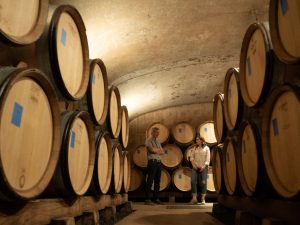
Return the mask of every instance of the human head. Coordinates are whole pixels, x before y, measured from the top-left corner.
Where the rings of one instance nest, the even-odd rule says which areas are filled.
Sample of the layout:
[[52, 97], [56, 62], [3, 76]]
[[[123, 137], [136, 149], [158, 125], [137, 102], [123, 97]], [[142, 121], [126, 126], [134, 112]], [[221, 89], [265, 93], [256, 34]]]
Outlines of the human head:
[[196, 136], [195, 140], [196, 144], [202, 146], [200, 147], [204, 147], [206, 144], [206, 143], [204, 138], [200, 136]]
[[159, 135], [159, 128], [157, 127], [153, 127], [151, 131], [151, 135], [153, 138], [157, 138]]

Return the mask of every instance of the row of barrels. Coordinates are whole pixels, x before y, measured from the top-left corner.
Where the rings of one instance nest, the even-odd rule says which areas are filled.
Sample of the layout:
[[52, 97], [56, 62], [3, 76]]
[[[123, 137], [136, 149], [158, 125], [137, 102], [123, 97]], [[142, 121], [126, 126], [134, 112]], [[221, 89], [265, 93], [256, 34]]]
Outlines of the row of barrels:
[[214, 99], [214, 119], [216, 139], [218, 143], [224, 142], [223, 147], [216, 151], [213, 162], [215, 173], [215, 184], [217, 192], [222, 193], [226, 186], [226, 192], [232, 195], [244, 193], [249, 196], [260, 195], [273, 195], [272, 188], [280, 196], [286, 198], [297, 198], [300, 193], [300, 187], [299, 164], [300, 156], [298, 151], [300, 143], [299, 135], [300, 131], [300, 78], [299, 73], [300, 69], [299, 60], [299, 31], [295, 25], [299, 20], [300, 9], [294, 1], [276, 1], [270, 0], [269, 22], [261, 23], [257, 22], [250, 25], [245, 34], [241, 49], [239, 69], [231, 67], [226, 74], [224, 84], [224, 94], [218, 93]]
[[[122, 144], [126, 149], [128, 142], [128, 137], [129, 127], [123, 126], [125, 128], [121, 129], [121, 123], [128, 123], [128, 112], [126, 107], [121, 108], [121, 101], [120, 94], [117, 88], [111, 86], [109, 94], [107, 74], [106, 68], [102, 60], [98, 59], [89, 60], [89, 49], [84, 22], [80, 14], [75, 7], [68, 5], [49, 5], [47, 0], [34, 1], [29, 4], [24, 2], [14, 1], [5, 1], [1, 6], [1, 12], [0, 31], [1, 37], [0, 46], [1, 50], [0, 61], [0, 66], [15, 66], [36, 68], [40, 70], [47, 76], [54, 88], [58, 99], [68, 104], [68, 101], [80, 101], [78, 104], [84, 109], [90, 112], [95, 125], [102, 125], [110, 129], [114, 138], [118, 138], [121, 131]], [[28, 12], [23, 10], [28, 8]], [[108, 107], [110, 108], [108, 115]]]
[[[172, 172], [167, 170], [163, 168], [161, 174], [160, 191], [167, 191], [173, 188], [178, 191], [183, 192], [187, 192], [191, 191], [191, 179], [192, 169], [188, 167], [182, 166], [181, 166]], [[147, 176], [144, 171], [136, 167], [133, 167], [131, 171], [131, 181], [129, 191], [133, 192], [134, 191], [142, 191], [145, 186], [147, 178]], [[210, 166], [207, 178], [207, 190], [211, 192], [215, 192], [212, 170], [212, 169]], [[153, 190], [153, 185], [152, 188]]]
[[198, 134], [203, 137], [208, 145], [215, 145], [217, 142], [215, 135], [214, 128], [214, 122], [212, 121], [206, 121], [199, 125], [196, 130], [194, 126], [188, 122], [184, 121], [183, 121], [176, 124], [169, 129], [169, 127], [164, 124], [160, 122], [156, 122], [152, 124], [147, 128], [146, 133], [146, 139], [150, 138], [151, 136], [151, 132], [153, 127], [155, 127], [159, 128], [159, 135], [157, 139], [162, 145], [173, 142], [177, 144], [179, 146], [185, 147], [190, 145], [194, 142], [196, 134]]

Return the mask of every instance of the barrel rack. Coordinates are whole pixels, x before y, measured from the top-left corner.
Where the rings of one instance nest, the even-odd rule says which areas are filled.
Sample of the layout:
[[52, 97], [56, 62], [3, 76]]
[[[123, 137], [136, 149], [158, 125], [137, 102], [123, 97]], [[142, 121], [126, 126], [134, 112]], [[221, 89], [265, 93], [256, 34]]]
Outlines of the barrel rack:
[[[124, 214], [129, 214], [132, 210], [130, 202], [128, 202], [128, 194], [117, 194], [113, 195], [103, 195], [97, 198], [89, 196], [78, 197], [73, 203], [68, 203], [63, 199], [39, 199], [28, 202], [23, 208], [11, 214], [0, 212], [0, 225], [11, 225], [24, 224], [28, 225], [59, 224], [66, 224], [70, 225], [77, 224], [114, 224], [118, 218], [124, 217]], [[1, 208], [7, 207], [8, 204], [0, 203]]]
[[[227, 221], [222, 221], [226, 224], [240, 224], [238, 225], [250, 224], [249, 221], [260, 220], [269, 220], [266, 223], [260, 222], [256, 224], [272, 224], [299, 225], [300, 217], [300, 202], [276, 199], [263, 199], [259, 198], [234, 196], [222, 195], [218, 195], [218, 203], [213, 208], [213, 215], [219, 219], [224, 219]], [[240, 218], [242, 217], [247, 217], [246, 219]], [[252, 225], [257, 223], [251, 222]], [[229, 222], [227, 218], [231, 218]], [[240, 222], [244, 220], [245, 222]]]

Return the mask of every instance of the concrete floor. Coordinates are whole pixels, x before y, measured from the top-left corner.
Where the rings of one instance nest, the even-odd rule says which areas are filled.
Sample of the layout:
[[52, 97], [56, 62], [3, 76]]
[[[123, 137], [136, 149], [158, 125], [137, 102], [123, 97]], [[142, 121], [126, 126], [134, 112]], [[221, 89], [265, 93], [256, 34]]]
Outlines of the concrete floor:
[[164, 205], [147, 206], [142, 203], [133, 203], [132, 205], [134, 212], [129, 215], [117, 223], [117, 225], [187, 225], [191, 224], [204, 225], [224, 225], [222, 223], [210, 215], [212, 211], [212, 203], [208, 203], [204, 206], [190, 206], [185, 203], [168, 204]]

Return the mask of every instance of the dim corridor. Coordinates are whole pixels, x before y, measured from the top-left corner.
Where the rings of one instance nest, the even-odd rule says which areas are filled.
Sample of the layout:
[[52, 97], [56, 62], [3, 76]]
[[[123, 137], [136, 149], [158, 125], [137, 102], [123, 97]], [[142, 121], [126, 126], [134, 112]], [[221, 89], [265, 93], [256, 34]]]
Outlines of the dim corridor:
[[184, 203], [180, 203], [161, 205], [149, 206], [142, 203], [133, 203], [132, 205], [134, 212], [129, 215], [117, 223], [117, 225], [187, 225], [191, 224], [204, 225], [224, 225], [219, 221], [211, 216], [212, 208], [213, 203], [208, 203], [204, 206], [191, 206]]

